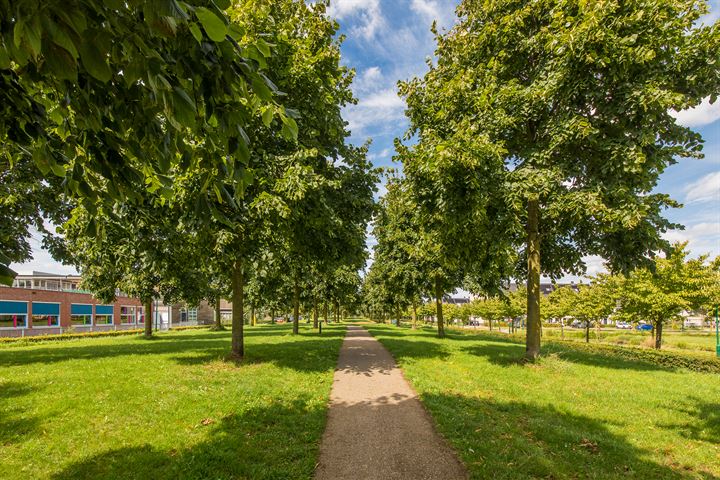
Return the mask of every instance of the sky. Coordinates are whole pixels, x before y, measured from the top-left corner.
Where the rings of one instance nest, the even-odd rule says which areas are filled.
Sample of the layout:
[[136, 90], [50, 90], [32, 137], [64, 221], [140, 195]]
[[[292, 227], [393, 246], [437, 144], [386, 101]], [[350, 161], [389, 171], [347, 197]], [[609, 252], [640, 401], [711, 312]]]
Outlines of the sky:
[[[456, 0], [331, 0], [329, 15], [337, 19], [346, 38], [341, 48], [343, 64], [356, 70], [353, 90], [358, 102], [345, 108], [343, 114], [351, 132], [350, 142], [360, 145], [371, 139], [369, 154], [375, 166], [398, 166], [391, 161], [394, 154], [393, 140], [403, 136], [409, 126], [404, 114], [405, 103], [397, 94], [397, 82], [423, 75], [427, 70], [427, 61], [433, 57], [435, 41], [429, 27], [436, 20], [440, 30], [450, 28], [454, 21]], [[720, 100], [713, 105], [706, 101], [696, 109], [677, 113], [678, 121], [698, 131], [705, 140], [705, 158], [701, 160], [684, 159], [667, 169], [660, 178], [656, 191], [666, 193], [684, 204], [684, 208], [666, 211], [666, 217], [671, 221], [685, 225], [685, 230], [666, 232], [666, 238], [672, 241], [689, 241], [689, 248], [694, 256], [704, 253], [720, 256]], [[22, 274], [35, 270], [67, 274], [75, 272], [74, 268], [58, 264], [41, 247], [36, 233], [32, 241], [35, 259], [22, 265], [14, 264], [13, 268]], [[604, 264], [599, 257], [588, 257], [588, 276], [601, 272]], [[720, 0], [712, 0], [710, 14], [702, 21], [710, 23], [720, 17]], [[371, 247], [375, 240], [370, 237], [367, 244]], [[379, 194], [384, 193], [381, 185]]]

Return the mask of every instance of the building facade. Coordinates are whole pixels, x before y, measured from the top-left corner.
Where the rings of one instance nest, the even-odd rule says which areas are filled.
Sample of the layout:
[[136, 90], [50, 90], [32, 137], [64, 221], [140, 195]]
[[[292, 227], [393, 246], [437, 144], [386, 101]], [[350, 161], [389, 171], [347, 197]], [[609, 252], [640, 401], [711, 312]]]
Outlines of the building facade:
[[[116, 301], [108, 304], [99, 301], [89, 292], [80, 289], [81, 277], [60, 275], [34, 271], [32, 275], [17, 275], [12, 287], [0, 286], [0, 337], [17, 337], [58, 334], [71, 332], [76, 333], [145, 328], [145, 312], [140, 300], [116, 290]], [[214, 310], [206, 304], [194, 308], [183, 305], [165, 305], [161, 300], [153, 301], [151, 316], [154, 330], [165, 330], [174, 326], [196, 325], [200, 323], [211, 324]]]

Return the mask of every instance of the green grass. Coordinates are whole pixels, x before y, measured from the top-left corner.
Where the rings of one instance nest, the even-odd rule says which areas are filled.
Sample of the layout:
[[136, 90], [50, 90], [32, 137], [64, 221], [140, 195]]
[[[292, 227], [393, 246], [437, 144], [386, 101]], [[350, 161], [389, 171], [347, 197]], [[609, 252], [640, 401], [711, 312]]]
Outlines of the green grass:
[[717, 374], [704, 374], [586, 352], [564, 344], [554, 344], [553, 351], [536, 364], [524, 364], [518, 361], [524, 353], [524, 345], [506, 339], [480, 334], [451, 332], [445, 340], [437, 339], [431, 329], [414, 331], [383, 325], [368, 325], [368, 329], [392, 352], [444, 435], [458, 451], [475, 479], [560, 478], [720, 479], [720, 379]]
[[[714, 332], [688, 329], [684, 331], [665, 329], [663, 333], [663, 344], [662, 349], [669, 350], [688, 350], [706, 353], [715, 356], [716, 337]], [[616, 345], [636, 346], [654, 348], [654, 339], [650, 332], [641, 332], [633, 330], [601, 329], [599, 335], [594, 327], [590, 332], [590, 343], [602, 343]], [[585, 330], [566, 327], [564, 331], [564, 340], [569, 341], [585, 342]], [[555, 340], [561, 340], [561, 329], [556, 327], [543, 327], [543, 336]], [[507, 333], [507, 326], [503, 325], [501, 330], [495, 327], [494, 331]], [[468, 330], [485, 331], [485, 327], [476, 328], [468, 327]], [[518, 330], [516, 336], [525, 336], [524, 330]]]
[[0, 346], [0, 478], [7, 479], [49, 478], [56, 479], [230, 479], [311, 478], [314, 469], [320, 440], [325, 425], [327, 402], [344, 326], [324, 326], [322, 337], [304, 327], [299, 336], [291, 336], [291, 325], [246, 328], [246, 359], [239, 365], [224, 359], [230, 347], [230, 332], [193, 331], [171, 332], [152, 340], [130, 337], [73, 340], [18, 346]]

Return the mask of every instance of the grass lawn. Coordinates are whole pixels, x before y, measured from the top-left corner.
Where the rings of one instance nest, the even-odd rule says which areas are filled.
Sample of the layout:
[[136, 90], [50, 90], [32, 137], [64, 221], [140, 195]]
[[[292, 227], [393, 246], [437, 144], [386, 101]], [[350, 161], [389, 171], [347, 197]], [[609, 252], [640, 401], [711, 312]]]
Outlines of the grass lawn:
[[642, 362], [611, 358], [573, 349], [571, 345], [553, 345], [553, 351], [536, 364], [523, 365], [517, 361], [524, 354], [524, 345], [482, 334], [451, 332], [445, 340], [436, 339], [433, 329], [418, 330], [373, 324], [365, 327], [392, 352], [438, 425], [439, 429], [457, 450], [475, 479], [559, 478], [720, 479], [720, 378], [716, 375], [669, 369]]
[[326, 407], [344, 326], [325, 326], [322, 336], [305, 327], [298, 336], [291, 335], [291, 325], [246, 327], [246, 360], [239, 365], [223, 360], [230, 347], [230, 333], [199, 330], [166, 333], [149, 342], [136, 336], [74, 340], [0, 347], [0, 479], [52, 478], [57, 479], [243, 479], [299, 479], [312, 477], [326, 418]]
[[[662, 350], [672, 350], [704, 352], [715, 357], [716, 336], [714, 331], [685, 329], [685, 331], [667, 329], [663, 330], [663, 341]], [[654, 348], [654, 338], [650, 332], [644, 332], [633, 330], [623, 330], [612, 328], [606, 328], [601, 330], [598, 337], [598, 331], [594, 327], [590, 332], [590, 343], [603, 343], [615, 345], [642, 346], [648, 348]], [[564, 340], [569, 341], [585, 342], [585, 330], [566, 327], [564, 331]], [[543, 327], [543, 336], [555, 340], [561, 340], [561, 329], [557, 327]], [[487, 331], [487, 327], [466, 327], [467, 330], [476, 331]], [[507, 333], [507, 326], [503, 325], [499, 330], [496, 325], [494, 331]], [[524, 329], [519, 329], [515, 335], [524, 338], [525, 333]]]

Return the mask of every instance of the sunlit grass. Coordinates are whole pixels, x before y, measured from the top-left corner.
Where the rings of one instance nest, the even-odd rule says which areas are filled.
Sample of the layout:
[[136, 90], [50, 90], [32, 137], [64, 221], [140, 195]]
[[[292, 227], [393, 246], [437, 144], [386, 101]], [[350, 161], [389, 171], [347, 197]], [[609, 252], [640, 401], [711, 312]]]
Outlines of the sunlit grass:
[[381, 325], [367, 327], [394, 355], [437, 423], [440, 430], [458, 451], [470, 470], [473, 478], [634, 478], [643, 479], [718, 478], [720, 474], [720, 380], [716, 374], [704, 374], [666, 368], [642, 362], [597, 355], [557, 345], [537, 364], [522, 364], [524, 345], [506, 339], [451, 332], [445, 340], [437, 339], [432, 330], [412, 330]]
[[0, 477], [12, 479], [47, 478], [75, 479], [120, 478], [154, 479], [243, 478], [310, 478], [315, 465], [319, 442], [325, 423], [327, 400], [345, 327], [325, 326], [322, 336], [305, 327], [298, 336], [291, 335], [291, 325], [246, 328], [246, 358], [240, 365], [224, 360], [230, 345], [229, 332], [189, 331], [168, 333], [150, 341], [135, 337], [88, 339], [0, 348]]

